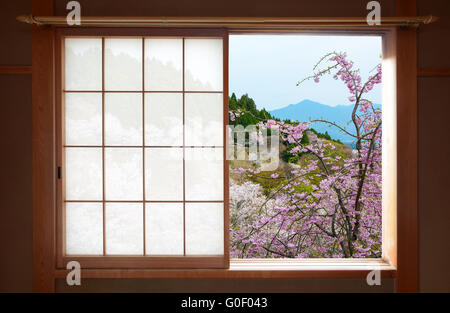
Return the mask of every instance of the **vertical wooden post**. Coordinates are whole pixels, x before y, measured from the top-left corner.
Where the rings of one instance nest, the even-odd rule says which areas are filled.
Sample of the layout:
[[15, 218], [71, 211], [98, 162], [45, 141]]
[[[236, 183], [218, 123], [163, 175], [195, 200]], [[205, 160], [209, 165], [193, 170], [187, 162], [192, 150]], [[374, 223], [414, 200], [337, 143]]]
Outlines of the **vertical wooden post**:
[[[417, 206], [418, 200], [418, 173], [417, 125], [417, 44], [416, 29], [410, 28], [400, 28], [397, 32], [397, 137], [398, 147], [397, 145], [398, 160], [403, 160], [398, 163], [397, 172], [399, 180], [397, 188], [397, 216], [398, 226], [397, 230], [398, 246], [398, 266], [396, 292], [418, 292], [418, 210]], [[416, 0], [396, 0], [396, 16], [416, 16]]]
[[230, 263], [230, 239], [229, 241], [230, 234], [229, 227], [230, 223], [229, 198], [229, 172], [228, 151], [228, 135], [229, 113], [229, 34], [227, 29], [224, 29], [223, 40], [223, 90], [224, 122], [223, 120], [224, 128], [223, 148], [224, 152], [224, 259], [224, 267], [229, 269]]
[[[55, 248], [55, 157], [54, 149], [55, 145], [55, 130], [54, 79], [54, 27], [32, 25], [32, 167], [33, 175], [32, 179], [33, 187], [33, 292], [54, 292]], [[53, 15], [53, 0], [32, 0], [32, 14], [39, 16], [45, 15], [49, 16]]]

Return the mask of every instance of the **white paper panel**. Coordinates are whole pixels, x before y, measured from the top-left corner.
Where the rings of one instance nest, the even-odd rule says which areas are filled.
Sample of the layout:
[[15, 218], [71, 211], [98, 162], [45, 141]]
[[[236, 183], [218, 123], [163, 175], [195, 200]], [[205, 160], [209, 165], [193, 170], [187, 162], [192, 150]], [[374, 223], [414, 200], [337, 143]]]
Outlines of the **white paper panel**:
[[154, 255], [183, 255], [183, 203], [146, 203], [146, 253]]
[[223, 91], [223, 56], [222, 39], [185, 39], [185, 89], [188, 91]]
[[182, 94], [160, 93], [147, 93], [145, 96], [145, 137], [146, 145], [159, 146], [183, 146], [183, 98]]
[[142, 203], [105, 203], [105, 235], [106, 255], [143, 255], [143, 207]]
[[185, 155], [185, 184], [186, 200], [194, 201], [199, 200], [222, 201], [224, 192], [223, 183], [223, 171], [224, 167], [223, 162], [223, 148], [186, 148]]
[[71, 255], [99, 255], [103, 254], [103, 210], [102, 203], [66, 203], [66, 254]]
[[65, 93], [65, 145], [102, 145], [102, 97], [101, 93]]
[[146, 148], [146, 158], [145, 162], [146, 166], [145, 170], [146, 180], [145, 186], [146, 188], [146, 199], [153, 201], [159, 200], [170, 201], [183, 200], [183, 149], [179, 148]]
[[185, 138], [187, 146], [223, 146], [223, 95], [214, 93], [212, 94], [185, 94], [185, 112], [186, 116], [185, 121]]
[[105, 196], [106, 200], [143, 200], [143, 189], [142, 148], [105, 148]]
[[108, 90], [131, 91], [142, 90], [142, 39], [126, 38], [105, 39], [105, 89]]
[[99, 38], [65, 38], [65, 90], [102, 90], [102, 40]]
[[105, 93], [105, 145], [124, 145], [128, 146], [137, 145], [142, 145], [142, 94], [136, 93]]
[[224, 220], [223, 203], [185, 203], [186, 223], [186, 255], [222, 255], [224, 252]]
[[66, 176], [66, 200], [102, 200], [102, 152], [101, 148], [65, 148], [66, 168], [65, 166], [66, 173], [61, 174]]
[[145, 89], [152, 91], [182, 91], [182, 39], [168, 39], [170, 38], [160, 39], [152, 38], [145, 40]]

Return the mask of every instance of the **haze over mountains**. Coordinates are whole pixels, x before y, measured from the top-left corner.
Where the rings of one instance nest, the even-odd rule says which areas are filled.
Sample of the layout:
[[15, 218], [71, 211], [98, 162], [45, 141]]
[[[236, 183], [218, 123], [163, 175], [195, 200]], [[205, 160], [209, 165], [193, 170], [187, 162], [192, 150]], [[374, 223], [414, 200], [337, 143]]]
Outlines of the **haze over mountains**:
[[[333, 122], [343, 127], [351, 133], [354, 133], [354, 127], [352, 122], [351, 124], [351, 116], [353, 108], [353, 105], [344, 105], [330, 106], [315, 102], [307, 99], [295, 104], [291, 104], [282, 108], [269, 111], [271, 115], [282, 120], [286, 119], [303, 122], [316, 119], [321, 119]], [[311, 125], [311, 127], [322, 133], [328, 132], [331, 138], [339, 140], [345, 144], [353, 146], [354, 138], [335, 127], [327, 123], [316, 122]], [[375, 108], [381, 108], [381, 104], [375, 104]]]

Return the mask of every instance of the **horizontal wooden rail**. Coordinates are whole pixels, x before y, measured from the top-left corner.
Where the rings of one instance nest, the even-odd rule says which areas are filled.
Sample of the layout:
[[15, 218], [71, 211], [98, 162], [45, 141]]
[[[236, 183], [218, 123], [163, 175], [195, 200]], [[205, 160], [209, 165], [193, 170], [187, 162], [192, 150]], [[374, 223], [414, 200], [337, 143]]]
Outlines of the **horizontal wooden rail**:
[[[234, 279], [253, 279], [262, 278], [273, 279], [288, 278], [292, 279], [323, 278], [358, 278], [365, 279], [371, 270], [335, 270], [331, 271], [325, 270], [303, 270], [299, 271], [293, 270], [261, 270], [257, 271], [249, 270], [218, 269], [192, 270], [164, 270], [130, 269], [81, 269], [81, 275], [82, 279], [87, 278], [104, 278], [108, 279], [115, 278], [130, 279], [185, 278]], [[381, 270], [380, 274], [382, 278], [396, 278], [396, 270]], [[65, 278], [71, 270], [55, 270], [54, 277], [57, 279]]]
[[[392, 278], [396, 277], [396, 268], [383, 260], [375, 259], [282, 259], [274, 260], [272, 259], [231, 259], [229, 269], [107, 269], [81, 269], [81, 278], [231, 278], [229, 279], [238, 278], [366, 278], [369, 272], [376, 270], [380, 270], [381, 277], [388, 278]], [[65, 278], [70, 271], [63, 269], [59, 269], [55, 271], [55, 278]]]
[[421, 68], [419, 69], [418, 70], [418, 76], [421, 77], [449, 77], [450, 75], [450, 68]]
[[13, 65], [0, 65], [0, 74], [31, 74], [32, 70], [32, 68], [31, 66]]
[[[352, 26], [377, 28], [382, 27], [405, 26], [418, 26], [421, 24], [429, 24], [439, 19], [431, 15], [426, 16], [410, 17], [381, 17], [381, 25], [375, 26], [369, 26], [365, 17], [262, 17], [127, 17], [81, 16], [81, 26], [96, 26], [155, 27], [226, 27], [231, 29], [238, 28], [310, 28], [315, 28], [352, 27]], [[31, 24], [44, 25], [68, 26], [66, 16], [44, 16], [22, 15], [17, 17], [19, 21]]]

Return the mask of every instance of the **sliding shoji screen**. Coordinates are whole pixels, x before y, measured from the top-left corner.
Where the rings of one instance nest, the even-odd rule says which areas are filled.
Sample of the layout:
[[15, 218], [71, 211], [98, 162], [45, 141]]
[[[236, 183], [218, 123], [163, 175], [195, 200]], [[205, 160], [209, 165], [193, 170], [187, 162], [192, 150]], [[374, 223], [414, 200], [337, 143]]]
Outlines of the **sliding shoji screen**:
[[182, 267], [221, 266], [224, 262], [224, 203], [225, 186], [224, 133], [224, 38], [160, 37], [64, 37], [63, 41], [62, 132], [62, 184], [63, 256], [68, 260], [80, 260], [81, 267], [85, 256], [88, 265], [99, 266], [94, 260], [115, 260], [114, 266], [137, 264], [142, 267]]

